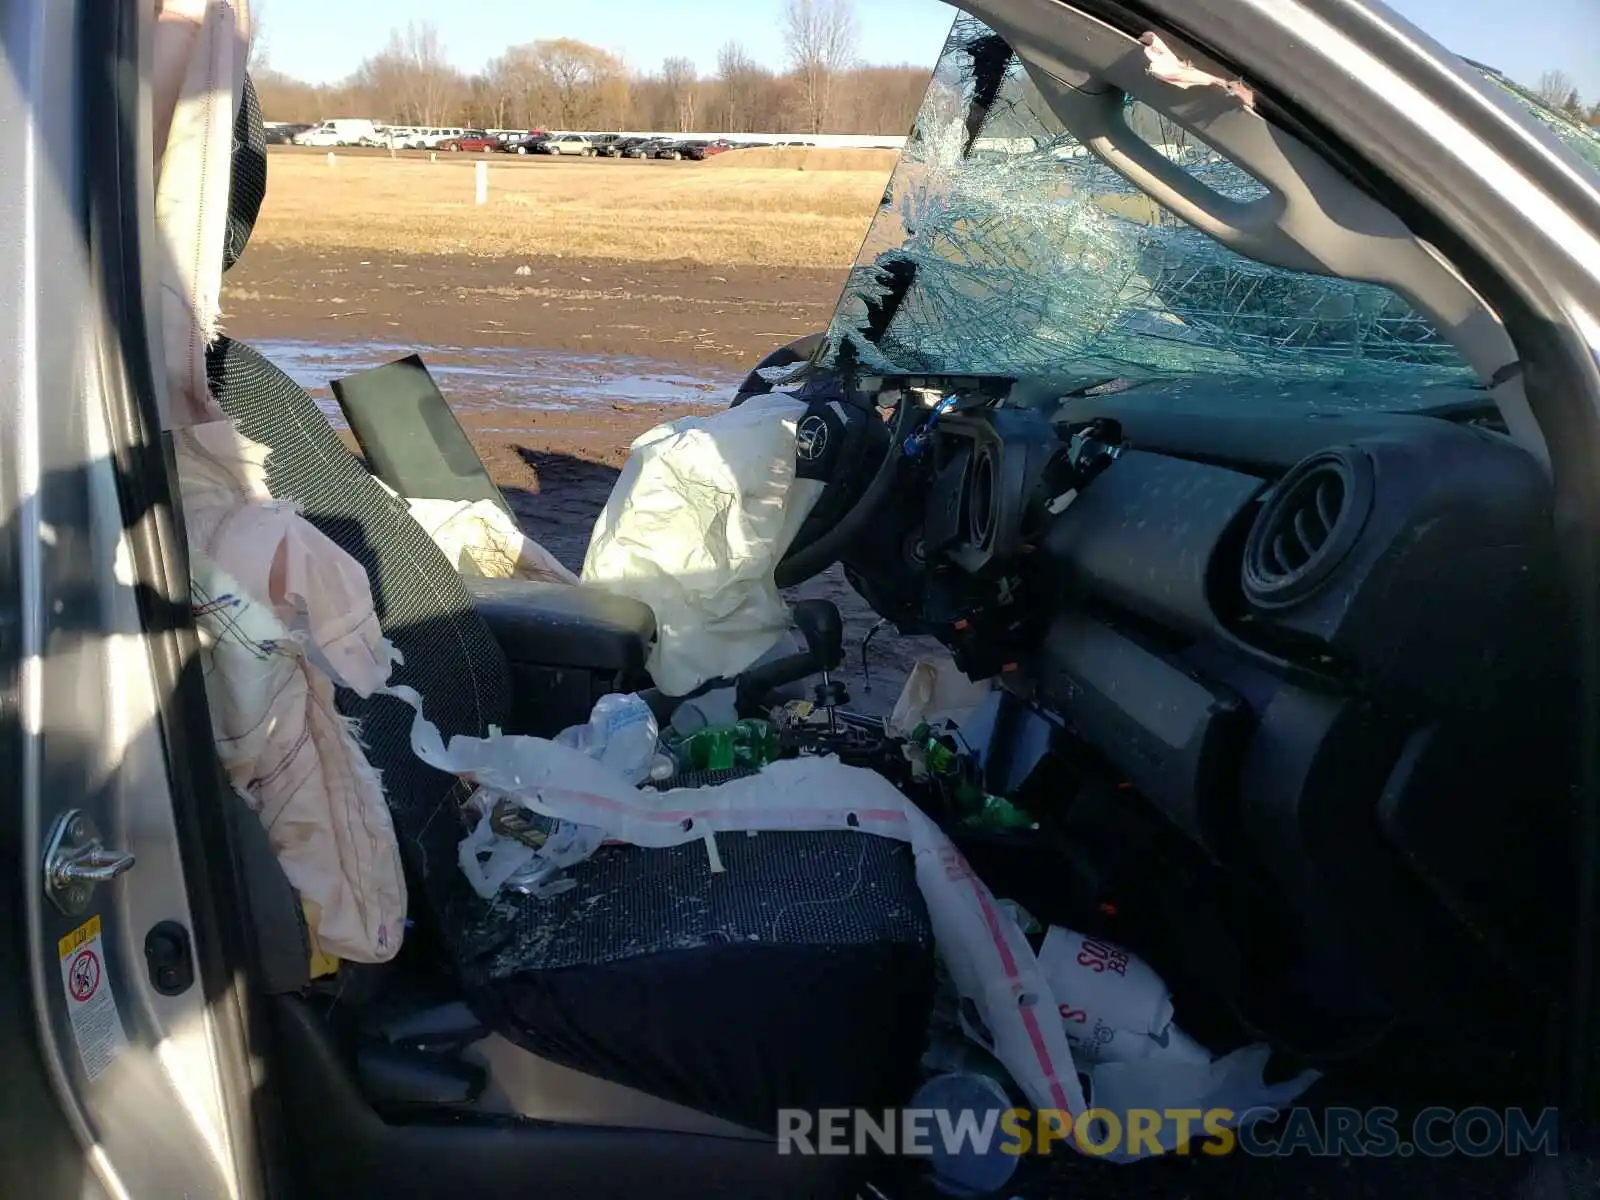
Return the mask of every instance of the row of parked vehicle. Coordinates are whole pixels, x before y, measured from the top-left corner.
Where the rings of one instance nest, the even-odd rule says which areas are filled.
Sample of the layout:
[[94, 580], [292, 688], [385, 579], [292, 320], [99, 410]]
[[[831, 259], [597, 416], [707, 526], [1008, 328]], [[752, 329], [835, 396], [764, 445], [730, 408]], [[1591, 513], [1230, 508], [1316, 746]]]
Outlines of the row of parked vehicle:
[[313, 124], [281, 124], [267, 127], [268, 143], [324, 147], [370, 147], [441, 150], [452, 152], [503, 152], [521, 155], [540, 154], [555, 156], [610, 157], [701, 160], [730, 150], [760, 146], [814, 146], [814, 142], [796, 139], [772, 142], [719, 139], [685, 139], [664, 135], [595, 134], [533, 130], [488, 130], [453, 127], [427, 128], [383, 125], [364, 119], [340, 118]]

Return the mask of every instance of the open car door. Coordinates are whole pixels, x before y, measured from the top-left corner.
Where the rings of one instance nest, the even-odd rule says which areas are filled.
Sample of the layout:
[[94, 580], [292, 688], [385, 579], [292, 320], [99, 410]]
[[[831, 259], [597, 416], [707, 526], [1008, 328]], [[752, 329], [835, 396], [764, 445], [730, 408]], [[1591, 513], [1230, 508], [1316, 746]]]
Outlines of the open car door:
[[176, 546], [145, 327], [148, 269], [138, 247], [153, 245], [148, 121], [140, 5], [93, 6], [66, 0], [5, 0], [0, 5], [0, 274], [0, 690], [0, 757], [8, 790], [0, 830], [0, 1042], [7, 1080], [0, 1103], [0, 1193], [9, 1196], [245, 1197], [260, 1194], [256, 1121], [265, 1096], [251, 1080], [244, 1031], [241, 937], [218, 917], [238, 919], [242, 906], [214, 890], [234, 879], [214, 749], [208, 739], [184, 578], [171, 572]]

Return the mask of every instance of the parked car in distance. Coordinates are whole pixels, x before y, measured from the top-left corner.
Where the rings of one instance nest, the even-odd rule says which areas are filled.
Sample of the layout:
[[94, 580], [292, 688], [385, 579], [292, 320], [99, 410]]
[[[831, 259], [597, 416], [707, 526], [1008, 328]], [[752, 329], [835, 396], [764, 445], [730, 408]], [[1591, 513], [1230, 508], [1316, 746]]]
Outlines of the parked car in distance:
[[622, 139], [623, 135], [616, 133], [602, 133], [604, 134], [587, 135], [597, 155], [608, 156], [608, 149]]
[[596, 153], [594, 145], [586, 135], [575, 133], [560, 133], [547, 136], [540, 144], [537, 152], [552, 155], [593, 157]]
[[718, 139], [714, 141], [686, 143], [682, 149], [682, 157], [694, 161], [701, 161], [735, 148], [735, 144], [725, 139]]
[[268, 145], [279, 145], [292, 144], [297, 135], [309, 130], [314, 127], [307, 123], [279, 123], [265, 128], [265, 140]]
[[661, 137], [646, 137], [638, 140], [625, 148], [622, 152], [622, 157], [642, 159], [653, 157], [656, 150], [669, 140]]
[[497, 150], [500, 144], [498, 140], [485, 131], [479, 130], [467, 130], [442, 142], [439, 148], [454, 152], [468, 151], [481, 152]]
[[544, 131], [533, 131], [523, 136], [507, 141], [502, 147], [506, 152], [524, 155], [544, 152], [543, 147], [544, 143], [549, 140], [551, 135]]
[[627, 149], [647, 139], [634, 136], [624, 137], [620, 136], [611, 141], [596, 147], [597, 154], [604, 157], [624, 157]]
[[378, 139], [378, 126], [369, 119], [339, 118], [324, 121], [296, 135], [294, 140], [297, 145], [325, 147], [355, 146], [361, 144], [363, 139]]
[[709, 144], [705, 140], [693, 139], [664, 141], [654, 152], [653, 157], [660, 159], [678, 160], [689, 156], [689, 152]]

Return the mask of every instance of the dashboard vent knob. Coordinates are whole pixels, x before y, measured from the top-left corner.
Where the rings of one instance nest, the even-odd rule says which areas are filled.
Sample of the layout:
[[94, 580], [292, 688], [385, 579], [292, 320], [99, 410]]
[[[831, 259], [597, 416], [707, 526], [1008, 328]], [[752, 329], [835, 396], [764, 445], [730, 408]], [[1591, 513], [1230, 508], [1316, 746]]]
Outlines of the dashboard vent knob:
[[1269, 496], [1248, 535], [1243, 555], [1242, 588], [1247, 601], [1259, 608], [1275, 609], [1302, 602], [1319, 591], [1358, 541], [1372, 507], [1374, 478], [1370, 459], [1357, 449], [1341, 448], [1318, 453], [1292, 467]]

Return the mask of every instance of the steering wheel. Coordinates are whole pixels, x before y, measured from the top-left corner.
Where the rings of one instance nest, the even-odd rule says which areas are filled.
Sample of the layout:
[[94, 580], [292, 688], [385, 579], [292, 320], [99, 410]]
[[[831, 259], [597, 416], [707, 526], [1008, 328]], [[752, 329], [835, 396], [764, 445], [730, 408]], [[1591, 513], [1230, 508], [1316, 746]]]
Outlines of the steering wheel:
[[737, 407], [753, 396], [771, 393], [774, 384], [761, 376], [762, 371], [774, 367], [789, 366], [811, 359], [823, 342], [826, 334], [820, 331], [802, 337], [767, 354], [744, 379], [730, 404], [730, 408]]
[[[889, 428], [886, 448], [869, 481], [845, 513], [814, 511], [801, 528], [795, 540], [775, 570], [775, 579], [779, 587], [790, 587], [803, 582], [831, 566], [850, 542], [859, 534], [880, 504], [888, 498], [896, 478], [900, 457], [898, 450], [907, 436], [915, 406], [903, 397], [887, 421]], [[770, 367], [789, 366], [813, 358], [826, 335], [820, 332], [804, 336], [768, 354], [744, 380], [729, 407], [736, 407], [754, 396], [771, 393], [774, 386], [759, 373]]]

